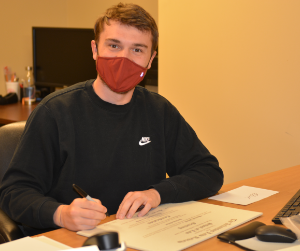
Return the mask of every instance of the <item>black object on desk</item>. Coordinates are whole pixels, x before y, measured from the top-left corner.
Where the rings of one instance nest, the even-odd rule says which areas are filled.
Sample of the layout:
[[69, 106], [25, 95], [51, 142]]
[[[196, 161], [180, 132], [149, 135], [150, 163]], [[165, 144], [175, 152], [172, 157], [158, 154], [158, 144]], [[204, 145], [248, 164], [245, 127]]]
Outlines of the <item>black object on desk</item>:
[[17, 103], [18, 101], [18, 97], [16, 93], [9, 93], [3, 97], [2, 96], [1, 94], [0, 97], [0, 105], [4, 105], [8, 104]]
[[237, 228], [239, 229], [231, 230], [227, 231], [217, 236], [217, 238], [223, 241], [234, 244], [236, 240], [242, 240], [254, 237], [255, 236], [255, 232], [258, 227], [265, 226], [265, 224], [261, 222], [255, 221], [243, 227]]
[[274, 225], [266, 225], [264, 226], [258, 227], [255, 231], [256, 236], [258, 240], [266, 242], [273, 242], [288, 243], [292, 243], [296, 241], [298, 239], [297, 238], [296, 234], [288, 229]]
[[276, 215], [272, 220], [275, 224], [282, 224], [279, 218], [282, 217], [289, 217], [294, 215], [298, 215], [300, 212], [300, 190], [298, 190], [298, 191], [286, 204]]
[[[293, 232], [282, 227], [277, 226], [273, 225], [266, 225], [261, 222], [252, 222], [245, 226], [234, 230], [230, 230], [220, 234], [217, 238], [223, 241], [227, 242], [243, 249], [250, 250], [265, 250], [266, 246], [270, 246], [270, 242], [290, 244], [297, 240], [297, 236]], [[262, 249], [258, 248], [258, 242], [259, 242]]]
[[118, 234], [119, 233], [111, 231], [113, 232], [103, 232], [99, 234], [93, 236], [87, 239], [83, 245], [84, 246], [97, 245], [99, 249], [99, 250], [116, 251], [125, 251], [126, 249], [125, 243], [123, 241], [120, 245], [119, 243], [119, 239]]

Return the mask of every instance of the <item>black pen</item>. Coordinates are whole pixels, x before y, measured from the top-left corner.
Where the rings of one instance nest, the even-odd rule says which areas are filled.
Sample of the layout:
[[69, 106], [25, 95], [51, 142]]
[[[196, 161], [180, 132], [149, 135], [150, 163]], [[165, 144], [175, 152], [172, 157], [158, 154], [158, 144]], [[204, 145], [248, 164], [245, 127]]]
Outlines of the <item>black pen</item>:
[[[73, 188], [78, 194], [84, 198], [88, 199], [87, 200], [95, 202], [95, 200], [94, 200], [83, 190], [78, 186], [75, 184], [73, 184]], [[107, 215], [105, 216], [109, 216], [108, 212], [104, 213]]]

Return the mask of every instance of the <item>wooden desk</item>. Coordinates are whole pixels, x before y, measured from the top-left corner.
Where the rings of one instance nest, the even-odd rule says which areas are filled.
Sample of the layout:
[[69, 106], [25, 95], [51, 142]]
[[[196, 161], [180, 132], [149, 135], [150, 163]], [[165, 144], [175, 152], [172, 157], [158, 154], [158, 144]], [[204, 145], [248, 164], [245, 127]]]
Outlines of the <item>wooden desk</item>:
[[[219, 193], [222, 193], [231, 190], [240, 186], [245, 185], [278, 191], [279, 193], [262, 200], [246, 206], [238, 205], [206, 199], [201, 200], [201, 202], [209, 203], [218, 205], [255, 211], [263, 212], [262, 216], [254, 220], [260, 221], [269, 225], [273, 225], [272, 219], [276, 214], [286, 203], [300, 188], [299, 182], [300, 174], [300, 165], [270, 173], [223, 186]], [[63, 243], [72, 247], [80, 247], [87, 238], [78, 235], [74, 232], [64, 229], [59, 229], [45, 233], [43, 235]], [[194, 251], [198, 250], [213, 251], [225, 250], [232, 251], [240, 251], [241, 249], [233, 245], [222, 242], [215, 237], [212, 238], [187, 249], [187, 251]], [[115, 219], [115, 215], [114, 215], [107, 218], [103, 223]], [[126, 250], [135, 250], [129, 248]]]
[[31, 113], [37, 105], [39, 103], [37, 103], [30, 105], [22, 105], [21, 101], [17, 103], [5, 105], [0, 105], [0, 125], [2, 125], [20, 121], [26, 121]]

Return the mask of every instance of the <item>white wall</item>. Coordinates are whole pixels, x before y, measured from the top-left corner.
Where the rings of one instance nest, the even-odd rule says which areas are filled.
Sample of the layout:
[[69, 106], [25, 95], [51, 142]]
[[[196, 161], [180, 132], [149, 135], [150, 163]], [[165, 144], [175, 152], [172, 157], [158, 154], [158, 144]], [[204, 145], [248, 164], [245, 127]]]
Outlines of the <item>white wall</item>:
[[249, 1], [231, 0], [194, 0], [178, 1], [159, 0], [159, 26], [160, 30], [159, 57], [159, 92], [173, 103], [195, 130], [199, 137], [211, 152], [217, 156], [224, 171], [226, 183], [251, 177], [300, 164], [300, 0], [253, 0]]

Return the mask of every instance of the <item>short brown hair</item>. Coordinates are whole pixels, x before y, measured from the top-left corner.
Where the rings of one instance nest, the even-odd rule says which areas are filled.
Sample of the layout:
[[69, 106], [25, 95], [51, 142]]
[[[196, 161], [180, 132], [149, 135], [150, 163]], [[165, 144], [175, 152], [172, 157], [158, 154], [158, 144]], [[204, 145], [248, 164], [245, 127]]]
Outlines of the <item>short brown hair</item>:
[[115, 5], [108, 9], [107, 10], [104, 15], [97, 19], [94, 28], [95, 40], [98, 45], [100, 34], [104, 29], [104, 23], [110, 26], [109, 21], [110, 19], [121, 23], [125, 25], [132, 26], [136, 28], [141, 31], [150, 31], [152, 35], [152, 47], [151, 54], [157, 49], [158, 41], [158, 29], [155, 21], [150, 14], [141, 7], [137, 5], [133, 4], [126, 4], [120, 3], [117, 5]]

